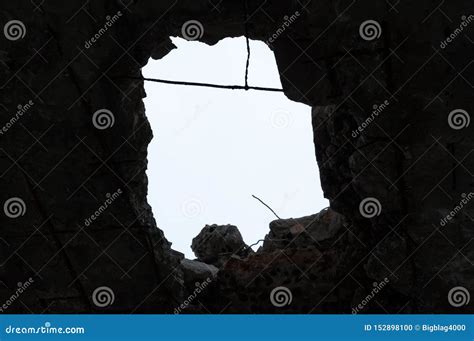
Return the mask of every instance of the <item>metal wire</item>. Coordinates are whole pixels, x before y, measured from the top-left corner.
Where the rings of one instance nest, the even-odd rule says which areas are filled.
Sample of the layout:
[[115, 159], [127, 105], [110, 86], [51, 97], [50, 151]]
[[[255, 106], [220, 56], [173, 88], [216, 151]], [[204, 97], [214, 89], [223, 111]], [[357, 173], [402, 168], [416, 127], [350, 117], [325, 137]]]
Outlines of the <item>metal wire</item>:
[[245, 74], [245, 88], [247, 91], [249, 87], [248, 84], [248, 77], [250, 61], [250, 43], [249, 39], [248, 22], [248, 7], [247, 0], [244, 0], [244, 29], [246, 41], [247, 53], [246, 67]]
[[191, 82], [183, 81], [174, 81], [161, 79], [138, 77], [125, 77], [131, 79], [135, 79], [160, 83], [175, 85], [179, 85], [194, 86], [215, 88], [233, 90], [255, 90], [260, 91], [279, 92], [283, 92], [283, 89], [264, 87], [253, 86], [231, 85], [224, 85], [208, 83]]
[[248, 81], [250, 61], [251, 54], [249, 34], [248, 25], [249, 16], [248, 15], [248, 7], [247, 0], [243, 0], [244, 4], [244, 29], [246, 41], [247, 52], [247, 56], [245, 72], [245, 85], [223, 85], [217, 84], [196, 82], [180, 81], [176, 81], [160, 79], [153, 78], [135, 77], [127, 77], [125, 78], [161, 83], [175, 85], [195, 86], [232, 90], [246, 90], [244, 91], [253, 90], [259, 91], [278, 92], [283, 92], [283, 89], [267, 87], [250, 86]]

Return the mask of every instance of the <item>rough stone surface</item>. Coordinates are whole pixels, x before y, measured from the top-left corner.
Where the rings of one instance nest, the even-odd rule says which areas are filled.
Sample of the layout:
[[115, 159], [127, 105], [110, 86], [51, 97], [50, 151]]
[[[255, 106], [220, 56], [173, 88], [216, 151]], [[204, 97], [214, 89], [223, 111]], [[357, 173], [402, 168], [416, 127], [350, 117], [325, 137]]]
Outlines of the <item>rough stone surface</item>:
[[205, 281], [209, 279], [213, 280], [217, 276], [218, 268], [211, 264], [207, 264], [202, 262], [186, 259], [181, 260], [181, 264], [184, 276], [184, 281], [188, 289], [194, 289], [197, 283]]
[[335, 236], [343, 227], [343, 225], [349, 225], [344, 221], [344, 217], [330, 209], [323, 209], [320, 213], [313, 215], [307, 217], [275, 220], [270, 223], [270, 232], [265, 238], [263, 246], [261, 250], [265, 252], [272, 251], [276, 249], [294, 248], [312, 246], [318, 246], [323, 242]]
[[192, 241], [191, 247], [197, 258], [201, 261], [206, 263], [213, 264], [219, 267], [223, 265], [229, 258], [234, 256], [239, 257], [246, 257], [251, 251], [244, 241], [237, 227], [232, 225], [206, 225], [196, 237]]
[[[254, 254], [245, 259], [230, 259], [195, 307], [196, 312], [250, 312], [349, 313], [372, 288], [387, 277], [390, 282], [362, 312], [421, 313], [474, 313], [473, 302], [457, 308], [449, 304], [448, 292], [459, 285], [474, 293], [473, 202], [469, 202], [459, 209], [461, 200], [473, 192], [474, 144], [473, 124], [453, 128], [448, 115], [455, 109], [465, 110], [471, 119], [474, 109], [472, 90], [474, 81], [472, 24], [447, 44], [442, 44], [474, 10], [473, 0], [439, 1], [312, 0], [302, 1], [249, 1], [248, 31], [251, 38], [266, 41], [280, 30], [279, 36], [268, 43], [275, 55], [286, 96], [312, 106], [314, 139], [322, 186], [333, 210], [344, 216], [349, 225], [318, 246], [293, 247]], [[168, 36], [180, 36], [184, 22], [199, 19], [205, 29], [200, 40], [209, 44], [245, 34], [243, 1], [122, 1], [114, 0], [33, 2], [23, 0], [0, 3], [0, 22], [3, 26], [10, 20], [22, 20], [27, 33], [15, 41], [0, 35], [0, 196], [2, 207], [10, 198], [20, 198], [24, 204], [23, 215], [13, 218], [0, 213], [0, 303], [6, 302], [16, 291], [20, 282], [34, 281], [4, 312], [65, 313], [123, 313], [172, 312], [186, 298], [181, 254], [172, 250], [162, 231], [158, 229], [147, 201], [147, 146], [152, 137], [142, 100], [145, 93], [140, 71], [150, 58], [160, 59], [174, 48]], [[103, 309], [94, 305], [93, 292], [103, 285], [114, 291], [114, 301]], [[276, 287], [285, 287], [293, 293], [291, 303], [280, 308], [271, 303], [270, 295]], [[105, 108], [114, 115], [114, 126], [98, 130], [92, 122], [94, 113]], [[380, 24], [379, 36], [364, 40], [359, 29], [366, 20], [375, 20]], [[361, 214], [360, 205], [366, 198], [377, 198], [376, 214]], [[119, 189], [123, 192], [90, 223], [85, 222]], [[283, 33], [279, 28], [296, 10], [301, 14]], [[104, 31], [107, 18], [119, 12], [123, 14]], [[19, 104], [24, 109], [32, 101], [30, 109], [17, 116]]]

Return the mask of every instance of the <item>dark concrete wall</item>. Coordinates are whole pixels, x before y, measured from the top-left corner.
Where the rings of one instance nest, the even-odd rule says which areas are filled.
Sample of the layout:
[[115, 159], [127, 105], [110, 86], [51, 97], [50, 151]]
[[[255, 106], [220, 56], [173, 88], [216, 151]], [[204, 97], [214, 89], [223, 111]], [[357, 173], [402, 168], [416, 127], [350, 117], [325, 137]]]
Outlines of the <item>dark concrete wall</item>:
[[[467, 119], [473, 114], [473, 83], [474, 19], [445, 46], [439, 45], [474, 14], [474, 5], [468, 0], [447, 3], [436, 1], [401, 2], [377, 1], [263, 1], [248, 1], [248, 35], [267, 42], [274, 50], [286, 96], [313, 106], [314, 137], [323, 188], [332, 208], [345, 216], [348, 222], [331, 242], [300, 247], [290, 247], [228, 263], [193, 309], [198, 312], [350, 312], [372, 289], [372, 283], [389, 279], [389, 285], [362, 312], [472, 313], [472, 303], [455, 308], [448, 300], [450, 289], [461, 286], [470, 292], [474, 291], [473, 204], [468, 202], [445, 225], [440, 221], [473, 192], [473, 126], [447, 119], [451, 111], [462, 108], [460, 115]], [[25, 36], [11, 32], [0, 35], [0, 124], [4, 126], [0, 138], [0, 189], [2, 205], [11, 198], [24, 207], [17, 218], [15, 212], [0, 215], [0, 304], [16, 293], [31, 277], [32, 283], [4, 311], [12, 312], [172, 312], [189, 294], [180, 263], [182, 255], [173, 251], [156, 224], [146, 200], [146, 148], [152, 136], [142, 100], [145, 94], [140, 69], [152, 57], [159, 60], [173, 48], [169, 35], [180, 35], [184, 22], [197, 19], [203, 26], [202, 41], [212, 44], [225, 37], [244, 35], [244, 1], [45, 1], [36, 3], [28, 1], [4, 2], [0, 5], [0, 23], [4, 25], [18, 19], [24, 26]], [[293, 303], [278, 309], [268, 301], [271, 289], [282, 284], [292, 290]], [[102, 308], [93, 299], [95, 289], [105, 286], [113, 290], [113, 303]], [[115, 123], [106, 129], [98, 129], [93, 114], [104, 108]], [[379, 24], [374, 37], [363, 37], [359, 27], [369, 19]], [[376, 216], [361, 210], [360, 204], [367, 198], [378, 204]], [[94, 221], [85, 221], [98, 210], [103, 210]], [[297, 18], [288, 24], [288, 18], [298, 12]]]

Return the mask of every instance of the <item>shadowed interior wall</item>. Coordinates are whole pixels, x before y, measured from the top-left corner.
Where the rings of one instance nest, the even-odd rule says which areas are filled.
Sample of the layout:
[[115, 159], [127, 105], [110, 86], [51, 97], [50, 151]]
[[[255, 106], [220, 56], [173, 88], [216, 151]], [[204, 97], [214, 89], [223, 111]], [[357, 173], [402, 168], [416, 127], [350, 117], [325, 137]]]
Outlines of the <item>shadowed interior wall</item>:
[[[442, 43], [474, 9], [470, 0], [447, 4], [437, 1], [401, 2], [392, 5], [383, 1], [262, 1], [248, 2], [248, 32], [252, 39], [268, 41], [275, 54], [286, 96], [312, 106], [314, 138], [322, 186], [333, 210], [344, 215], [347, 222], [332, 241], [309, 247], [293, 246], [229, 262], [194, 308], [196, 312], [350, 312], [377, 283], [388, 277], [389, 283], [364, 312], [448, 313], [473, 312], [472, 303], [458, 308], [448, 303], [448, 292], [459, 285], [473, 292], [473, 205], [467, 204], [443, 225], [442, 221], [473, 189], [472, 125], [454, 125], [449, 114], [458, 108], [473, 114], [472, 26], [443, 48]], [[150, 57], [160, 59], [173, 48], [169, 36], [178, 36], [185, 22], [198, 19], [204, 29], [201, 41], [212, 44], [223, 38], [244, 35], [244, 5], [242, 1], [103, 1], [46, 1], [39, 5], [24, 0], [0, 4], [0, 23], [19, 20], [25, 25], [25, 36], [15, 40], [0, 35], [0, 116], [3, 127], [0, 139], [0, 189], [2, 204], [15, 197], [24, 203], [23, 215], [0, 213], [0, 301], [10, 298], [20, 282], [34, 281], [7, 312], [172, 312], [188, 295], [181, 262], [182, 255], [173, 251], [156, 225], [146, 199], [147, 146], [152, 136], [142, 100], [145, 95], [140, 71]], [[282, 284], [292, 289], [293, 303], [280, 309], [269, 302], [270, 290]], [[102, 307], [91, 300], [95, 289], [105, 286], [113, 290], [113, 304]], [[369, 19], [380, 25], [375, 37], [359, 29]], [[94, 120], [94, 113], [104, 109], [109, 119], [106, 130]], [[301, 14], [292, 24], [285, 25], [286, 18], [297, 11]], [[368, 197], [375, 206], [375, 215], [365, 210]], [[30, 108], [22, 115], [14, 114], [31, 101]], [[383, 110], [372, 116], [375, 104]]]

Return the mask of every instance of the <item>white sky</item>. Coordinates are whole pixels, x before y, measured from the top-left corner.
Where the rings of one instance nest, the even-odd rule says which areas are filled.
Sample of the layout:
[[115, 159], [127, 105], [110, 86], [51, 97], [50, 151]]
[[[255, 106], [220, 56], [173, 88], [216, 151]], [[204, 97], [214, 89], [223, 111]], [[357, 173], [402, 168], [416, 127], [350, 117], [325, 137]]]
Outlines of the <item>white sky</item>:
[[[239, 228], [246, 243], [251, 244], [264, 237], [269, 231], [269, 223], [276, 218], [268, 209], [252, 197], [252, 193], [265, 201], [282, 218], [299, 217], [316, 213], [329, 204], [322, 194], [313, 143], [310, 107], [290, 101], [283, 93], [215, 89], [161, 84], [146, 81], [146, 113], [153, 129], [154, 138], [149, 147], [147, 175], [149, 179], [148, 200], [153, 209], [155, 219], [174, 249], [184, 253], [187, 258], [195, 258], [190, 248], [192, 240], [206, 224], [233, 224]], [[223, 84], [243, 84], [246, 58], [245, 38], [227, 38], [213, 46], [172, 37], [177, 48], [159, 61], [151, 60], [143, 71], [144, 77]], [[254, 86], [281, 87], [275, 59], [271, 50], [263, 42], [251, 41], [251, 56], [249, 83]]]

